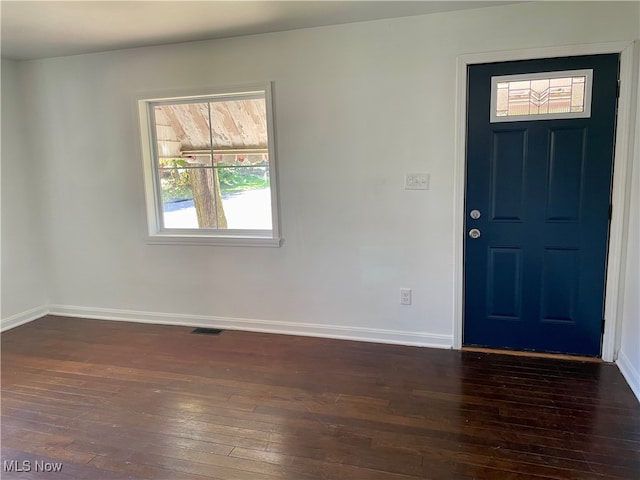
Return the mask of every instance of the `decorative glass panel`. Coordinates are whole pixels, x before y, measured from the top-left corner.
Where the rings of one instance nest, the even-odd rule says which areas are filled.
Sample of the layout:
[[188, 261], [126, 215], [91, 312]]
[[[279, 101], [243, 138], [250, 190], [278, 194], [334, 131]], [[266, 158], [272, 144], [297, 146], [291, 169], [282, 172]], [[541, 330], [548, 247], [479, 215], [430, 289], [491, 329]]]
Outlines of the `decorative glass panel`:
[[501, 122], [524, 121], [569, 118], [585, 118], [590, 117], [592, 70], [576, 70], [570, 71], [537, 73], [525, 75], [512, 75], [492, 77], [491, 108], [491, 122]]

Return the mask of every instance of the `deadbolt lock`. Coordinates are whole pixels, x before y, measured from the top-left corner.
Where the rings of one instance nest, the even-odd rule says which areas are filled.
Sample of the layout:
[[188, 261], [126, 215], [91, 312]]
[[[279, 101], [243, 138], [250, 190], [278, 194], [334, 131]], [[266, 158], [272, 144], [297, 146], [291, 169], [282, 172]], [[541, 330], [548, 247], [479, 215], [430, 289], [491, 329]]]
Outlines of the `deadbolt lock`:
[[481, 235], [481, 233], [479, 229], [474, 228], [469, 231], [468, 234], [471, 239], [476, 239], [480, 237]]

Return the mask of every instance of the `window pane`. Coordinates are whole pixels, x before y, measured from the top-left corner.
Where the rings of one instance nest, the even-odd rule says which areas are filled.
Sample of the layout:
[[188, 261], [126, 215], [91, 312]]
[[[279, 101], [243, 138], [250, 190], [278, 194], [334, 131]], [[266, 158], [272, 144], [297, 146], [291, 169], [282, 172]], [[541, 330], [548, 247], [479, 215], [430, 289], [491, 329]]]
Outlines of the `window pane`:
[[211, 113], [212, 134], [214, 149], [223, 149], [249, 147], [267, 149], [266, 103], [264, 98], [254, 99], [210, 102]]
[[[591, 71], [587, 70], [580, 71], [554, 72], [543, 74], [517, 75], [494, 77], [492, 81], [492, 121], [504, 121], [525, 120], [529, 117], [544, 115], [544, 119], [555, 118], [562, 118], [569, 114], [585, 114], [581, 117], [589, 116], [586, 108], [591, 99], [586, 97], [590, 93]], [[504, 117], [519, 117], [512, 120]]]
[[271, 194], [270, 190], [266, 103], [265, 98], [251, 94], [245, 98], [221, 99], [193, 102], [170, 102], [154, 106], [156, 126], [157, 162], [161, 190], [164, 228], [171, 229], [250, 229], [271, 230]]
[[154, 110], [156, 125], [157, 152], [160, 159], [168, 157], [182, 157], [185, 150], [211, 150], [211, 139], [209, 123], [209, 103], [200, 103], [170, 104], [156, 106]]
[[183, 159], [174, 159], [175, 167], [164, 167], [159, 169], [161, 189], [164, 227], [170, 229], [253, 229], [268, 230], [272, 229], [270, 177], [268, 167], [248, 164], [243, 166], [214, 168], [199, 168], [192, 166], [188, 168], [178, 168], [184, 163]]
[[584, 87], [584, 82], [580, 83], [576, 81], [573, 86], [572, 92], [571, 109], [572, 112], [579, 112], [583, 111], [584, 107], [584, 98], [585, 94]]
[[506, 116], [508, 108], [508, 83], [497, 83], [497, 97], [496, 114], [499, 116]]
[[247, 166], [245, 167], [229, 167], [215, 169], [218, 171], [223, 208], [225, 213], [229, 229], [259, 229], [270, 230], [272, 226], [271, 193], [268, 167], [260, 166]]
[[172, 229], [222, 229], [227, 228], [226, 216], [223, 209], [217, 170], [210, 167], [193, 167], [189, 168], [159, 168], [159, 174], [161, 189], [164, 227]]
[[159, 168], [159, 175], [161, 188], [163, 215], [163, 219], [165, 228], [185, 228], [190, 229], [195, 228], [199, 228], [194, 206], [193, 196], [190, 178], [190, 171], [186, 169], [170, 168]]

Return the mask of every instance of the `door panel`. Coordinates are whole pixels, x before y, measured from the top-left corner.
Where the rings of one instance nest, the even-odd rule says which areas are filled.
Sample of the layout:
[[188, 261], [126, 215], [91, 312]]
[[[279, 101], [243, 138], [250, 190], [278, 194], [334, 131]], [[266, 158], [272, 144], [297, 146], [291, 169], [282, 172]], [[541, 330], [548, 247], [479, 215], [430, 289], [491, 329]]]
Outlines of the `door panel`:
[[544, 252], [541, 287], [541, 322], [575, 322], [575, 309], [579, 271], [579, 259], [577, 249], [564, 249], [546, 248]]
[[[618, 55], [589, 56], [476, 65], [469, 68], [468, 116], [467, 125], [466, 232], [477, 228], [482, 234], [476, 239], [465, 236], [465, 310], [463, 344], [468, 345], [596, 356], [600, 354], [611, 188], [618, 65]], [[490, 123], [490, 92], [492, 76], [581, 69], [593, 69], [593, 92], [590, 118], [580, 118]], [[474, 220], [469, 214], [474, 209], [481, 211], [481, 216]]]
[[520, 320], [522, 316], [522, 250], [515, 248], [490, 248], [489, 257], [487, 291], [488, 316], [495, 319], [502, 319]]
[[550, 148], [549, 171], [547, 189], [547, 221], [564, 222], [579, 222], [582, 191], [584, 180], [584, 158], [586, 146], [587, 130], [583, 128], [551, 129], [550, 134]]
[[491, 218], [495, 221], [521, 221], [523, 215], [524, 199], [523, 195], [524, 191], [525, 167], [527, 140], [527, 131], [523, 129], [510, 131], [494, 132], [493, 137], [493, 149], [491, 161]]

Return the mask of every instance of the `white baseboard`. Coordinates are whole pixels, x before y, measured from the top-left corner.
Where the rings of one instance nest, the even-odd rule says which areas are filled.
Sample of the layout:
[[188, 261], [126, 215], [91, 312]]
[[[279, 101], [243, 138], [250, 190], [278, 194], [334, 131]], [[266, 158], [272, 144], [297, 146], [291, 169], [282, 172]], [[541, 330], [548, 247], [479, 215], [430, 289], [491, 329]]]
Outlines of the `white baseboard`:
[[45, 306], [41, 306], [11, 316], [0, 320], [0, 333], [13, 328], [14, 328], [42, 317], [48, 314], [50, 310]]
[[307, 336], [331, 338], [381, 343], [451, 349], [454, 337], [447, 335], [345, 326], [287, 322], [267, 320], [179, 314], [126, 310], [58, 305], [51, 305], [49, 311], [50, 315], [55, 315], [107, 320], [212, 328]]
[[616, 362], [617, 365], [636, 397], [640, 402], [640, 374], [636, 368], [631, 362], [622, 349], [618, 354], [618, 358]]

